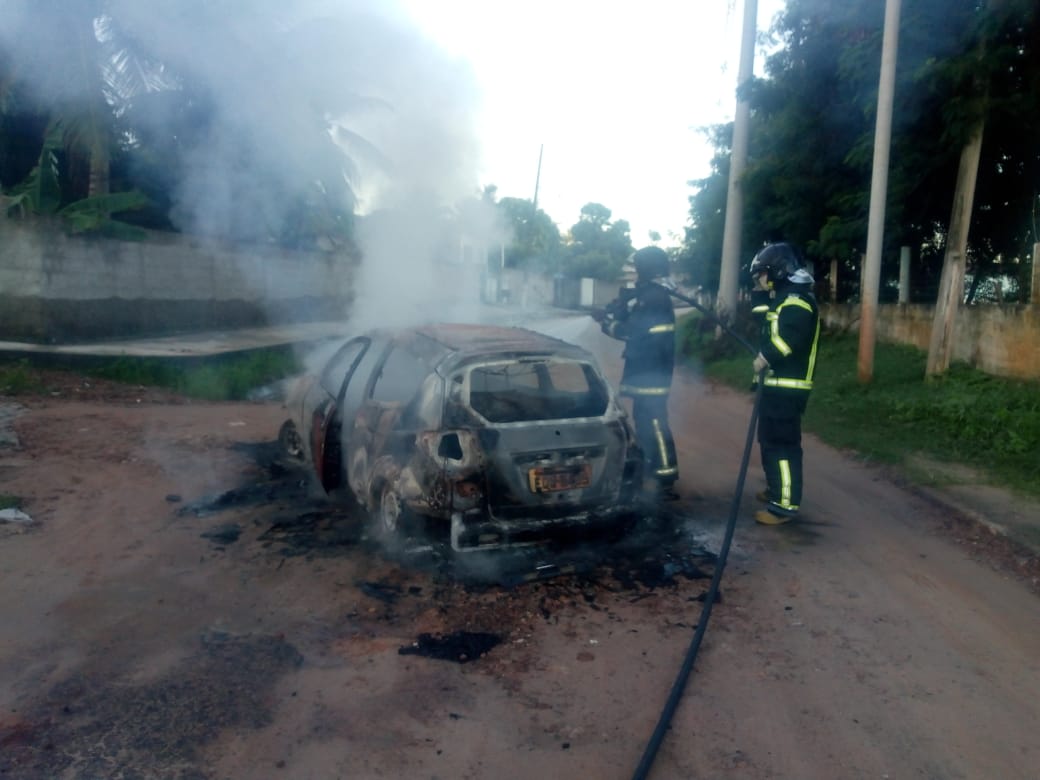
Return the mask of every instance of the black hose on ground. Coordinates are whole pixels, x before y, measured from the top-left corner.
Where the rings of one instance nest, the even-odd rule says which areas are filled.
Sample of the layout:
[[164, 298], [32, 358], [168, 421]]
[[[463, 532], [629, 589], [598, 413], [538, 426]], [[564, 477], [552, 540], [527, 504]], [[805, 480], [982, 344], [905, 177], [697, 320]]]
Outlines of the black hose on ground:
[[[646, 780], [683, 693], [705, 633], [726, 564], [739, 512], [744, 485], [754, 441], [764, 382], [765, 369], [758, 376], [756, 391], [737, 482], [723, 541], [718, 555], [714, 574], [707, 592], [695, 632], [659, 720], [633, 776], [633, 780]], [[685, 302], [715, 321], [717, 325], [752, 353], [757, 354], [758, 350], [726, 324], [713, 312], [667, 285], [661, 285], [670, 295]]]
[[722, 546], [718, 555], [714, 574], [707, 592], [696, 629], [680, 670], [655, 729], [645, 749], [641, 760], [633, 776], [633, 780], [644, 780], [648, 775], [682, 695], [704, 635], [719, 588], [734, 533], [755, 433], [762, 394], [764, 371], [759, 375], [756, 393], [737, 482]]

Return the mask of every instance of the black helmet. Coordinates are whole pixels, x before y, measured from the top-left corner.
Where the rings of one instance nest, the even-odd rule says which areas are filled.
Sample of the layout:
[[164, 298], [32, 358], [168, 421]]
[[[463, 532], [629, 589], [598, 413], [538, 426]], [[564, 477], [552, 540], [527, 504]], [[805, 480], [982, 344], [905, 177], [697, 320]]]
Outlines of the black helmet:
[[750, 273], [754, 277], [765, 271], [768, 275], [768, 280], [775, 284], [779, 282], [812, 283], [812, 277], [806, 270], [796, 250], [789, 243], [777, 243], [767, 245], [757, 253], [751, 263]]
[[638, 278], [647, 280], [659, 277], [667, 277], [670, 272], [669, 259], [667, 253], [662, 249], [656, 246], [649, 246], [638, 250], [633, 254], [631, 259], [635, 266]]

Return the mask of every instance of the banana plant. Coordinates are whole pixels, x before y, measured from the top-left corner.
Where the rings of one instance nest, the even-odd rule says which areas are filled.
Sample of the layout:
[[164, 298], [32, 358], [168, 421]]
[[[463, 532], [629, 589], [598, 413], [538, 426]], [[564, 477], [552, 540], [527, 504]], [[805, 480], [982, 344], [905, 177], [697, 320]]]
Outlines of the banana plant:
[[59, 161], [59, 155], [63, 148], [64, 130], [60, 122], [53, 122], [47, 130], [37, 164], [23, 181], [12, 189], [5, 197], [5, 208], [9, 216], [24, 216], [28, 214], [55, 214], [60, 207], [61, 197]]
[[42, 216], [55, 216], [61, 219], [71, 233], [98, 233], [131, 240], [144, 238], [144, 230], [111, 218], [111, 214], [141, 208], [148, 204], [148, 200], [141, 192], [131, 191], [88, 196], [62, 206], [60, 154], [65, 147], [65, 130], [62, 121], [54, 121], [47, 130], [38, 163], [24, 180], [3, 197], [3, 207], [8, 215], [25, 217], [30, 214]]

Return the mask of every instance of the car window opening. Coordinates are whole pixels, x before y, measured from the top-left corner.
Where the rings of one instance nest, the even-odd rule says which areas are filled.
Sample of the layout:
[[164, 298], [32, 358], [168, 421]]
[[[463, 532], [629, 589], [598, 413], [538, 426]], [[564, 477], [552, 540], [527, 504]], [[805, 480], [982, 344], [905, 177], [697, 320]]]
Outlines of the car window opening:
[[588, 365], [576, 361], [542, 360], [493, 364], [474, 367], [470, 372], [469, 403], [472, 409], [492, 423], [526, 422], [602, 416], [606, 411], [609, 397], [605, 386]]
[[339, 350], [328, 363], [321, 376], [320, 383], [329, 395], [337, 397], [344, 382], [360, 361], [370, 344], [370, 339], [358, 339], [348, 343]]

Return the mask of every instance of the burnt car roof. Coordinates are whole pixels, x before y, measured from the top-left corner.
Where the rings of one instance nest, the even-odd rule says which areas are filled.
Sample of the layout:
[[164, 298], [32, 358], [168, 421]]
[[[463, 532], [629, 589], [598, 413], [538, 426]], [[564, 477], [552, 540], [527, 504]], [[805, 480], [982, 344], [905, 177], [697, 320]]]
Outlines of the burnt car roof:
[[439, 323], [381, 332], [396, 341], [406, 341], [411, 338], [428, 340], [437, 344], [446, 353], [453, 353], [458, 357], [478, 357], [486, 355], [553, 355], [591, 361], [592, 355], [579, 346], [526, 328], [452, 323]]

